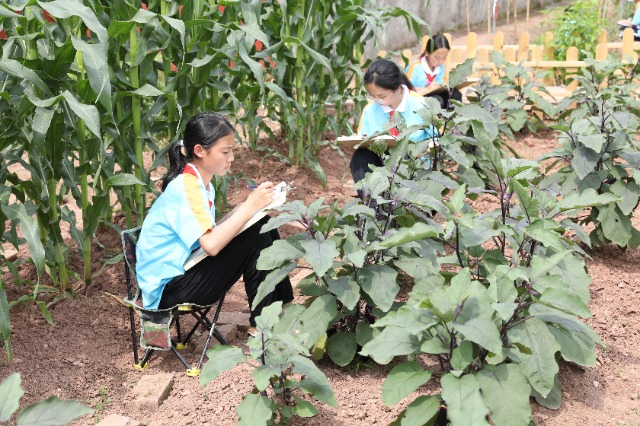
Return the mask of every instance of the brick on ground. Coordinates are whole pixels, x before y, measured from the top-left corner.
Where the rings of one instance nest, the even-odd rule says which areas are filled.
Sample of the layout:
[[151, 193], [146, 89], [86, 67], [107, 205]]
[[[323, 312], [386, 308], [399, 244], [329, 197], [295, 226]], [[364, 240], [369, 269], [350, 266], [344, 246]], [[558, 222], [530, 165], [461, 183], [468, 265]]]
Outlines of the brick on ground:
[[139, 426], [140, 422], [124, 416], [115, 414], [111, 414], [103, 419], [98, 424], [98, 426]]
[[143, 376], [133, 389], [134, 401], [134, 405], [140, 409], [149, 411], [154, 410], [161, 405], [163, 401], [167, 398], [173, 386], [174, 376], [172, 373], [162, 373], [164, 374], [147, 375]]

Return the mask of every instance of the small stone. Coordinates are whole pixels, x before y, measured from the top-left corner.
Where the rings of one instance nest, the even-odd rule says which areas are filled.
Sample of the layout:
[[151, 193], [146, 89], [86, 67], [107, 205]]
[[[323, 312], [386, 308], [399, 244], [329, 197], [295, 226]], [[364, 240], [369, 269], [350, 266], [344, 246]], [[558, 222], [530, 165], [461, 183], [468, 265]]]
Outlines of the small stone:
[[600, 385], [600, 383], [598, 381], [594, 380], [593, 383], [594, 387], [598, 388]]
[[636, 400], [638, 396], [637, 394], [632, 394], [630, 397], [631, 400]]

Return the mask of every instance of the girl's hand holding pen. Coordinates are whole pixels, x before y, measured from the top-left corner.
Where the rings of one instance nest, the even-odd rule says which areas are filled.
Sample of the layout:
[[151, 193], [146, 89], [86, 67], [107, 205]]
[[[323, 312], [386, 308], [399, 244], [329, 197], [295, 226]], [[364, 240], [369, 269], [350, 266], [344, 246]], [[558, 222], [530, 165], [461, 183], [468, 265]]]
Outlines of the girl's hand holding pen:
[[266, 206], [273, 201], [274, 195], [274, 185], [271, 181], [266, 181], [255, 187], [251, 192], [247, 198], [246, 203], [255, 210], [259, 210]]

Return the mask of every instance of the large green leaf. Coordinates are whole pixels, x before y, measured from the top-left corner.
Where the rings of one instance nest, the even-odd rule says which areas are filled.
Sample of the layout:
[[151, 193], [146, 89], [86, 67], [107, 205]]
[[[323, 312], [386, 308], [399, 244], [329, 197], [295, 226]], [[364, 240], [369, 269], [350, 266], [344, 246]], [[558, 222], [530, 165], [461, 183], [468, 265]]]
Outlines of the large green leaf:
[[550, 409], [557, 410], [561, 407], [562, 397], [562, 393], [561, 384], [557, 376], [554, 381], [554, 386], [550, 392], [544, 397], [538, 393], [535, 389], [531, 389], [531, 396], [533, 396], [538, 404]]
[[353, 359], [357, 350], [357, 346], [355, 333], [351, 332], [338, 332], [329, 337], [327, 344], [327, 351], [329, 356], [333, 362], [342, 367], [348, 365]]
[[542, 292], [539, 303], [559, 309], [569, 314], [577, 315], [583, 318], [588, 318], [592, 316], [587, 305], [573, 289], [568, 288], [564, 289], [548, 288]]
[[384, 265], [375, 264], [371, 265], [366, 265], [361, 269], [360, 280], [362, 288], [371, 298], [375, 305], [385, 312], [390, 309], [400, 288], [396, 282], [397, 272], [388, 266]]
[[237, 406], [236, 410], [238, 414], [238, 426], [267, 426], [272, 419], [276, 410], [275, 404], [268, 397], [250, 393], [244, 397], [241, 403]]
[[595, 342], [583, 333], [569, 330], [553, 324], [547, 324], [547, 326], [560, 345], [560, 353], [565, 360], [572, 362], [585, 367], [593, 367], [596, 363]]
[[617, 180], [610, 188], [611, 192], [621, 197], [623, 199], [617, 203], [618, 206], [623, 215], [628, 216], [632, 214], [638, 203], [638, 200], [640, 196], [640, 189], [636, 183], [632, 181], [626, 183], [621, 180]]
[[520, 366], [524, 374], [527, 378], [531, 386], [542, 395], [546, 396], [553, 387], [555, 377], [559, 370], [555, 357], [556, 352], [560, 351], [560, 346], [542, 320], [535, 318], [531, 318], [517, 325], [508, 332], [509, 340], [512, 344], [517, 343], [522, 345], [530, 350], [530, 354], [523, 353], [519, 354], [521, 359]]
[[416, 222], [412, 227], [406, 228], [400, 228], [397, 232], [392, 234], [377, 244], [378, 247], [383, 248], [389, 248], [401, 245], [410, 242], [427, 238], [433, 238], [437, 236], [438, 232], [433, 227], [422, 222]]
[[18, 416], [16, 420], [17, 426], [49, 426], [66, 425], [76, 419], [83, 416], [92, 414], [93, 410], [76, 401], [64, 401], [55, 396], [52, 396], [40, 402], [27, 406]]
[[341, 276], [336, 279], [328, 279], [327, 284], [328, 290], [349, 310], [353, 309], [360, 299], [360, 289], [352, 276]]
[[333, 295], [328, 294], [321, 297], [317, 298], [300, 314], [299, 319], [302, 325], [301, 329], [301, 333], [306, 333], [308, 336], [306, 342], [308, 347], [314, 344], [325, 332], [338, 313], [336, 300]]
[[303, 253], [294, 246], [288, 240], [275, 240], [271, 246], [266, 248], [261, 251], [257, 263], [257, 270], [272, 270], [292, 260], [298, 259], [303, 256]]
[[620, 210], [617, 205], [607, 205], [599, 208], [598, 220], [602, 226], [602, 230], [606, 238], [618, 245], [622, 247], [626, 246], [632, 237], [631, 229], [632, 225], [629, 217], [623, 214]]
[[440, 410], [440, 402], [438, 398], [434, 396], [419, 396], [404, 410], [401, 413], [395, 421], [389, 424], [389, 426], [418, 426], [433, 425], [436, 417]]
[[19, 407], [19, 402], [24, 393], [24, 391], [21, 386], [21, 377], [20, 373], [11, 373], [0, 385], [0, 421], [4, 422], [9, 420], [12, 415]]
[[401, 328], [393, 326], [388, 326], [381, 333], [364, 345], [360, 353], [365, 356], [369, 356], [375, 360], [378, 364], [387, 364], [396, 356], [414, 354], [420, 347], [420, 342], [417, 336]]
[[279, 378], [282, 372], [281, 368], [265, 365], [261, 365], [252, 371], [252, 376], [257, 389], [260, 391], [264, 391], [270, 384], [270, 379], [274, 377]]
[[453, 328], [463, 334], [466, 339], [471, 341], [494, 353], [502, 353], [502, 345], [498, 328], [493, 320], [481, 318], [475, 318], [463, 324], [454, 323]]
[[582, 180], [589, 174], [594, 171], [597, 163], [600, 157], [599, 154], [588, 148], [584, 147], [578, 147], [573, 151], [572, 155], [573, 157], [571, 163], [573, 171], [575, 172], [578, 178]]
[[478, 381], [475, 376], [469, 375], [465, 375], [460, 378], [456, 377], [449, 372], [441, 378], [442, 396], [447, 405], [447, 416], [453, 425], [459, 425], [471, 426], [482, 425], [490, 425], [486, 420], [486, 415], [489, 414], [489, 410], [485, 404], [481, 395]]
[[425, 371], [419, 363], [414, 361], [408, 361], [396, 366], [390, 371], [385, 380], [383, 385], [382, 396], [383, 402], [388, 406], [394, 405], [429, 381], [432, 375], [432, 371]]
[[202, 387], [214, 380], [222, 373], [231, 369], [237, 365], [246, 362], [246, 357], [240, 348], [220, 345], [216, 345], [207, 351], [207, 355], [209, 359], [202, 370], [200, 377], [200, 386]]
[[529, 401], [530, 387], [519, 366], [515, 364], [503, 364], [496, 366], [488, 365], [476, 374], [485, 404], [490, 409], [492, 422], [497, 426], [528, 425], [532, 418], [531, 407]]
[[514, 180], [512, 183], [519, 199], [523, 210], [525, 213], [530, 224], [534, 219], [539, 217], [539, 205], [538, 201], [529, 194], [529, 190], [521, 185], [519, 182]]
[[323, 277], [333, 265], [334, 258], [338, 257], [340, 253], [339, 252], [334, 241], [330, 239], [322, 240], [314, 239], [302, 241], [299, 244], [305, 253], [304, 259], [313, 267], [314, 271], [319, 277]]
[[34, 85], [44, 92], [45, 94], [50, 95], [51, 93], [48, 87], [34, 71], [24, 66], [19, 62], [15, 60], [6, 58], [0, 58], [0, 71], [3, 71], [18, 78], [23, 79]]
[[337, 407], [337, 401], [328, 380], [322, 371], [309, 359], [299, 355], [294, 355], [291, 359], [293, 366], [292, 372], [304, 375], [305, 378], [300, 382], [300, 388], [312, 394], [315, 399], [328, 404], [333, 407]]
[[298, 266], [295, 262], [292, 262], [272, 271], [268, 274], [260, 285], [251, 307], [253, 309], [269, 294], [273, 292], [277, 285], [290, 275], [288, 274]]

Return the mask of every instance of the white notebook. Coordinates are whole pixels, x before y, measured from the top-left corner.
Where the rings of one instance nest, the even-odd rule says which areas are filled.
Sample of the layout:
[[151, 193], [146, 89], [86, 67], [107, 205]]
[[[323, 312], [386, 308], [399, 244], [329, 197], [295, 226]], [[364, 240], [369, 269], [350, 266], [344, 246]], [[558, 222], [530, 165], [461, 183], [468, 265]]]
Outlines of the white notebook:
[[[274, 187], [274, 197], [272, 202], [263, 208], [254, 213], [254, 214], [244, 226], [240, 229], [236, 235], [239, 234], [248, 228], [267, 215], [267, 211], [283, 204], [286, 202], [286, 197], [288, 189], [288, 185], [283, 181]], [[184, 265], [185, 271], [188, 270], [209, 255], [200, 247], [189, 256]], [[219, 224], [225, 221], [233, 212], [233, 209], [231, 212], [220, 219]]]

